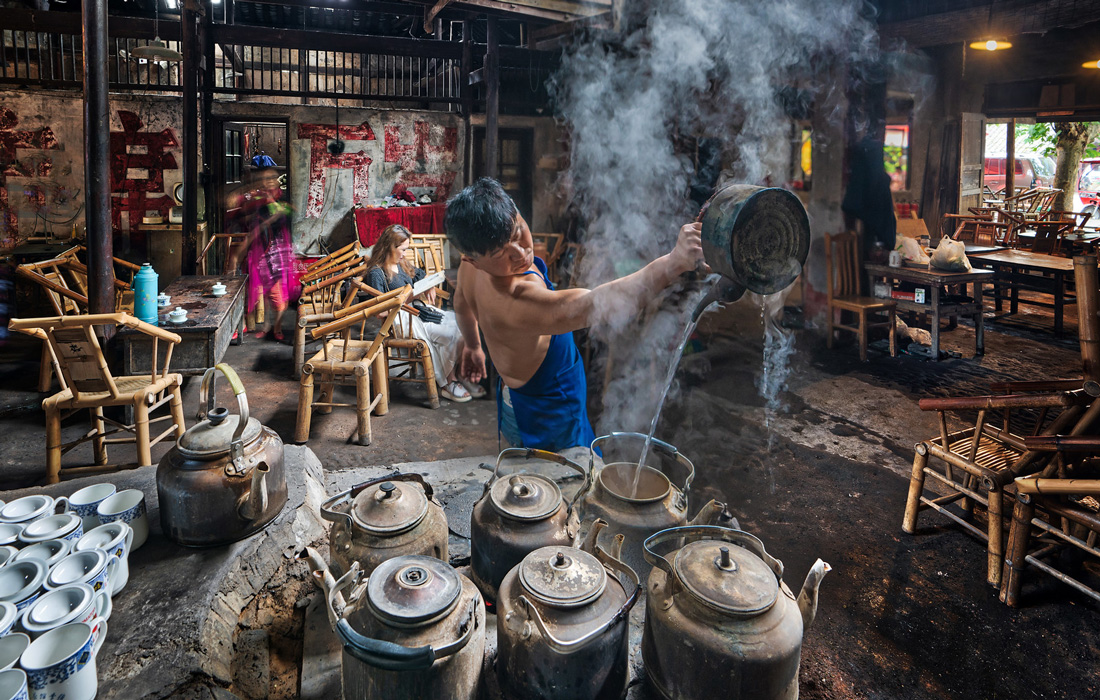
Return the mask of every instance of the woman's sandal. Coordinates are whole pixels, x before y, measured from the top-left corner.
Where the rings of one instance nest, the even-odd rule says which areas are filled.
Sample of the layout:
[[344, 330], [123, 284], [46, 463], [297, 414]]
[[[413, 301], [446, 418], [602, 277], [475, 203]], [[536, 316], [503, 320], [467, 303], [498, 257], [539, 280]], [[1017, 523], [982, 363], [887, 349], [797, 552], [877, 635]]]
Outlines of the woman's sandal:
[[483, 398], [487, 393], [485, 388], [478, 383], [470, 382], [463, 380], [459, 380], [463, 387], [465, 388], [472, 398], [477, 399]]
[[439, 389], [440, 394], [445, 398], [453, 402], [462, 403], [470, 401], [472, 397], [462, 384], [456, 381], [452, 381]]

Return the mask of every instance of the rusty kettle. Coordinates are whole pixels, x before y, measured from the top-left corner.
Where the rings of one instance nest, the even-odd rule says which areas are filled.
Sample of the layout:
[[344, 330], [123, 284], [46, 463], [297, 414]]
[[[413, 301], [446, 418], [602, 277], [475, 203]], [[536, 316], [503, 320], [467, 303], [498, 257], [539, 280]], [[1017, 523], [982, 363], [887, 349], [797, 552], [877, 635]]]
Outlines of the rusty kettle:
[[481, 595], [471, 581], [437, 558], [404, 554], [381, 563], [363, 583], [357, 561], [339, 580], [335, 580], [316, 551], [306, 548], [314, 576], [325, 590], [329, 619], [343, 647], [341, 670], [344, 699], [381, 698], [388, 700], [418, 700], [425, 697], [440, 700], [476, 700], [485, 653], [485, 606]]
[[[819, 584], [831, 567], [819, 559], [812, 567], [797, 598], [782, 580], [783, 564], [768, 554], [759, 539], [743, 531], [711, 526], [669, 528], [645, 540], [645, 558], [654, 565], [647, 582], [647, 604], [642, 650], [647, 679], [663, 698], [679, 700], [795, 700], [798, 696], [798, 674], [803, 633], [816, 616]], [[676, 550], [662, 555], [656, 551], [673, 542]]]
[[[249, 416], [247, 396], [239, 377], [229, 365], [222, 363], [205, 371], [200, 388], [200, 422], [187, 430], [159, 463], [156, 476], [162, 527], [166, 536], [180, 544], [188, 546], [211, 546], [234, 542], [259, 531], [279, 515], [288, 498], [283, 462], [283, 443], [276, 433]], [[225, 407], [215, 407], [216, 372], [224, 374], [238, 400], [238, 415], [230, 415]]]
[[622, 696], [628, 679], [629, 614], [641, 591], [637, 574], [618, 559], [622, 536], [616, 536], [611, 554], [594, 544], [598, 531], [607, 524], [599, 520], [581, 548], [550, 546], [531, 551], [504, 579], [499, 589], [496, 673], [505, 698], [529, 700], [616, 700]]
[[[508, 448], [499, 453], [493, 475], [486, 485], [483, 495], [475, 505], [471, 514], [471, 571], [473, 580], [488, 600], [495, 600], [497, 588], [507, 573], [530, 552], [544, 546], [571, 547], [578, 536], [579, 521], [575, 507], [576, 500], [587, 489], [588, 473], [584, 468], [553, 452], [522, 448]], [[572, 501], [566, 502], [557, 484], [550, 476], [532, 472], [532, 467], [545, 470], [547, 463], [557, 463], [584, 476], [584, 482]], [[510, 472], [502, 472], [502, 467], [507, 461]]]
[[[652, 439], [645, 463], [639, 472], [638, 466], [647, 436], [639, 433], [618, 432], [595, 438], [591, 445], [589, 487], [581, 499], [582, 522], [580, 535], [584, 537], [597, 517], [609, 523], [605, 537], [621, 533], [625, 538], [622, 550], [622, 561], [642, 576], [650, 568], [643, 554], [643, 544], [646, 538], [658, 531], [689, 524], [688, 496], [695, 472], [692, 462], [675, 447], [663, 441]], [[714, 524], [724, 513], [726, 505], [712, 500], [703, 506], [690, 522], [694, 525]], [[675, 470], [685, 473], [681, 487], [674, 484], [665, 473]], [[604, 456], [602, 465], [597, 462], [597, 449]]]
[[330, 533], [330, 557], [337, 576], [350, 570], [352, 562], [359, 562], [362, 573], [368, 575], [385, 560], [401, 555], [424, 555], [448, 561], [448, 528], [443, 506], [435, 500], [433, 488], [419, 474], [395, 474], [362, 483], [325, 501], [320, 508], [321, 517], [333, 523]]

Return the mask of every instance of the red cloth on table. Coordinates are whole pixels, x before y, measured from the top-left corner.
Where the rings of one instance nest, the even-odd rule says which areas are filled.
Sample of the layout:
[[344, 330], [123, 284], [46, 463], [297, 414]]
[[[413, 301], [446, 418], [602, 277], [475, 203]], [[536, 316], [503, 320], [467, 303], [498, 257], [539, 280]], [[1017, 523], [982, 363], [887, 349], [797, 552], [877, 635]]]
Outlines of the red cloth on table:
[[441, 203], [414, 207], [358, 208], [354, 210], [357, 234], [361, 244], [368, 247], [373, 246], [385, 228], [393, 224], [403, 225], [415, 234], [444, 234], [444, 222], [445, 204]]

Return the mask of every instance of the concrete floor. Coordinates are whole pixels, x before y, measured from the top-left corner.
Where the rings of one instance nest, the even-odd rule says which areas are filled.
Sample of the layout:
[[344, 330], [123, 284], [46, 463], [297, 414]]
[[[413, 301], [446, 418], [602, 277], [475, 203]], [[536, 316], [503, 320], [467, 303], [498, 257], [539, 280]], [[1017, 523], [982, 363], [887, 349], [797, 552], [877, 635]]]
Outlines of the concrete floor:
[[[1100, 682], [1095, 673], [1100, 638], [1094, 603], [1045, 577], [1030, 576], [1023, 609], [1009, 610], [984, 583], [985, 546], [933, 515], [922, 515], [918, 536], [905, 535], [900, 528], [914, 442], [937, 433], [935, 414], [921, 413], [915, 403], [921, 397], [984, 393], [990, 381], [1069, 377], [1080, 373], [1073, 318], [1067, 318], [1067, 339], [1052, 339], [1050, 315], [1031, 313], [986, 322], [986, 355], [973, 358], [973, 329], [965, 325], [942, 336], [942, 344], [962, 357], [935, 363], [910, 355], [894, 359], [873, 348], [869, 363], [859, 363], [855, 347], [847, 343], [827, 352], [818, 332], [796, 331], [795, 352], [779, 410], [766, 410], [755, 385], [764, 368], [759, 308], [744, 302], [707, 320], [701, 335], [705, 349], [683, 360], [677, 389], [671, 395], [656, 435], [680, 448], [696, 464], [693, 507], [712, 497], [724, 500], [745, 529], [761, 537], [770, 552], [785, 563], [787, 584], [797, 590], [814, 559], [821, 556], [835, 569], [823, 582], [818, 618], [804, 640], [802, 698], [1079, 698], [1100, 696]], [[315, 418], [310, 444], [328, 473], [363, 466], [496, 454], [495, 403], [482, 399], [433, 411], [396, 392], [388, 415], [374, 420], [374, 443], [366, 448], [347, 443], [355, 424], [350, 409]], [[24, 485], [40, 476], [44, 460], [41, 397], [32, 391], [38, 355], [33, 344], [6, 347], [0, 391], [5, 450], [0, 459], [0, 482], [7, 488]], [[225, 359], [241, 373], [254, 416], [290, 439], [297, 402], [297, 384], [289, 378], [290, 347], [248, 337], [242, 347], [231, 347]], [[190, 418], [197, 407], [198, 381], [191, 378], [185, 388], [185, 409]], [[73, 463], [90, 460], [90, 446], [69, 455]], [[72, 423], [65, 434], [81, 432], [84, 423]]]

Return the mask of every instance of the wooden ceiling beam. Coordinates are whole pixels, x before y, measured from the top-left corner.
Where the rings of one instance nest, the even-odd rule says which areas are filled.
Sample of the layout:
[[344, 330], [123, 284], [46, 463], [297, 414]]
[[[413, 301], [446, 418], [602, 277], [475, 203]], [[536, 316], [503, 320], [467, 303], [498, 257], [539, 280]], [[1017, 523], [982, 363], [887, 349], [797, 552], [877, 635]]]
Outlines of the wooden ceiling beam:
[[878, 31], [883, 39], [903, 39], [910, 47], [915, 48], [980, 40], [992, 35], [1009, 37], [1032, 33], [1042, 33], [1058, 28], [1074, 28], [1100, 20], [1100, 3], [1083, 3], [1072, 0], [1034, 0], [1028, 3], [995, 8], [991, 21], [989, 5], [929, 15], [916, 19], [881, 24]]

